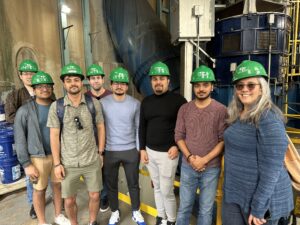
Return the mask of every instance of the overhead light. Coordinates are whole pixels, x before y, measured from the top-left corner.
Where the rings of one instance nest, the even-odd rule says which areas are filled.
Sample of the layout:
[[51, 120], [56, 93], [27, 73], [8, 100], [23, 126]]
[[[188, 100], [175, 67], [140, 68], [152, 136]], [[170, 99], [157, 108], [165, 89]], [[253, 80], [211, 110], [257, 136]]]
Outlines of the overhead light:
[[72, 11], [71, 10], [67, 5], [63, 4], [61, 8], [61, 12], [67, 14], [68, 14]]

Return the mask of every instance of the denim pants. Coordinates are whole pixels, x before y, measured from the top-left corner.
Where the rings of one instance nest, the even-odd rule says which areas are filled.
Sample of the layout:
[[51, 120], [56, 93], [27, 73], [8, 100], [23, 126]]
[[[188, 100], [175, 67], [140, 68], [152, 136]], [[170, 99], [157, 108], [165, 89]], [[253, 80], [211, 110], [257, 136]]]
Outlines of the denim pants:
[[213, 208], [216, 192], [220, 171], [220, 167], [208, 168], [202, 172], [198, 172], [194, 170], [191, 166], [183, 162], [181, 167], [180, 188], [180, 203], [177, 218], [177, 225], [189, 225], [192, 211], [196, 196], [196, 191], [198, 187], [200, 189], [199, 202], [199, 209], [197, 221], [197, 225], [212, 225], [212, 220]]
[[33, 203], [33, 186], [31, 182], [30, 181], [30, 177], [28, 176], [26, 176], [25, 181], [26, 181], [27, 195], [27, 200], [30, 205], [34, 204]]
[[[248, 221], [249, 213], [245, 213], [239, 205], [234, 203], [227, 203], [223, 201], [222, 206], [222, 224], [225, 225], [248, 225]], [[273, 220], [269, 220], [263, 225], [277, 225], [279, 221], [280, 220], [277, 219]]]

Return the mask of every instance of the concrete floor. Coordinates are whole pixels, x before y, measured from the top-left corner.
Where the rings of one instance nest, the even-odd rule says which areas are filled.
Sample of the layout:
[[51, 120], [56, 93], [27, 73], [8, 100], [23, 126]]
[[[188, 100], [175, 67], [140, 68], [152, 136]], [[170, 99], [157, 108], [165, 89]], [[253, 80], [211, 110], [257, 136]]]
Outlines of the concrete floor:
[[[32, 220], [29, 216], [29, 206], [26, 201], [26, 190], [22, 188], [22, 190], [0, 197], [0, 225], [36, 225], [38, 224], [36, 219]], [[80, 225], [87, 225], [89, 221], [88, 217], [87, 192], [84, 186], [79, 192], [77, 199], [77, 203], [79, 208], [78, 216], [78, 220]], [[120, 201], [121, 221], [118, 225], [136, 225], [131, 218], [131, 213], [130, 206]], [[97, 220], [100, 225], [107, 225], [111, 213], [109, 209], [109, 211], [103, 213], [99, 212]], [[50, 202], [46, 207], [46, 218], [48, 223], [53, 223], [54, 219], [54, 213], [53, 204]], [[155, 224], [155, 218], [143, 213], [145, 220], [148, 224]]]
[[[29, 216], [29, 211], [30, 207], [27, 203], [26, 194], [26, 189], [25, 188], [5, 195], [0, 195], [0, 225], [37, 225], [37, 220], [32, 220]], [[77, 199], [77, 203], [79, 208], [78, 215], [78, 220], [80, 225], [87, 225], [89, 221], [88, 220], [88, 201], [87, 197], [88, 195], [84, 184], [83, 182], [81, 187], [78, 193]], [[150, 206], [155, 207], [153, 196], [153, 189], [151, 186], [151, 182], [149, 177], [141, 175], [140, 178], [140, 182], [141, 190], [140, 194], [141, 198], [141, 202], [145, 203]], [[125, 203], [120, 201], [121, 219], [119, 225], [136, 225], [131, 218], [131, 211], [130, 206]], [[126, 194], [128, 191], [123, 169], [120, 169], [119, 180], [119, 189], [122, 193]], [[99, 225], [107, 225], [111, 214], [110, 210], [104, 213], [99, 212], [97, 219]], [[46, 218], [49, 223], [53, 223], [54, 219], [54, 212], [53, 205], [50, 201], [46, 208]], [[155, 218], [145, 213], [143, 213], [147, 225], [155, 225]], [[193, 218], [192, 216], [191, 225], [195, 225], [196, 224], [194, 216]], [[47, 196], [49, 196], [51, 191], [47, 190]], [[298, 218], [297, 225], [300, 225], [300, 219]], [[176, 200], [179, 202], [179, 199]]]

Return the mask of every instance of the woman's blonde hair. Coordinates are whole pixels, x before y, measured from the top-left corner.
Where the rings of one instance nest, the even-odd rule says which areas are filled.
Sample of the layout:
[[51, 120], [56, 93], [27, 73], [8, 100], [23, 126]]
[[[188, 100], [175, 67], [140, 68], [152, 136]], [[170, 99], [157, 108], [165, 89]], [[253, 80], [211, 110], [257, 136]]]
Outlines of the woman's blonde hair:
[[[284, 117], [280, 109], [272, 102], [269, 85], [265, 79], [261, 77], [258, 77], [257, 79], [260, 85], [261, 90], [262, 94], [252, 106], [251, 108], [243, 117], [242, 121], [254, 124], [254, 125], [258, 125], [258, 123], [263, 113], [269, 110], [273, 111], [277, 114], [279, 119], [285, 121]], [[236, 89], [234, 87], [234, 92], [232, 101], [231, 102], [228, 107], [228, 114], [229, 116], [227, 121], [230, 125], [238, 119], [240, 119], [240, 114], [242, 111], [244, 107], [242, 103], [239, 99], [236, 93]]]

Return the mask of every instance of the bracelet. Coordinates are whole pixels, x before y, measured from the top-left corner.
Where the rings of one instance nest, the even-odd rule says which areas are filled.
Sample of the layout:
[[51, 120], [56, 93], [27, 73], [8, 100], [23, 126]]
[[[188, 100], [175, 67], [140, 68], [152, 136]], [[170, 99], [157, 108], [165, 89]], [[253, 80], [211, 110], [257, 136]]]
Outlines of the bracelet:
[[189, 162], [189, 158], [194, 155], [190, 153], [186, 159], [187, 159], [187, 162]]
[[56, 165], [54, 165], [54, 169], [55, 168], [59, 166], [63, 164], [60, 163]]

